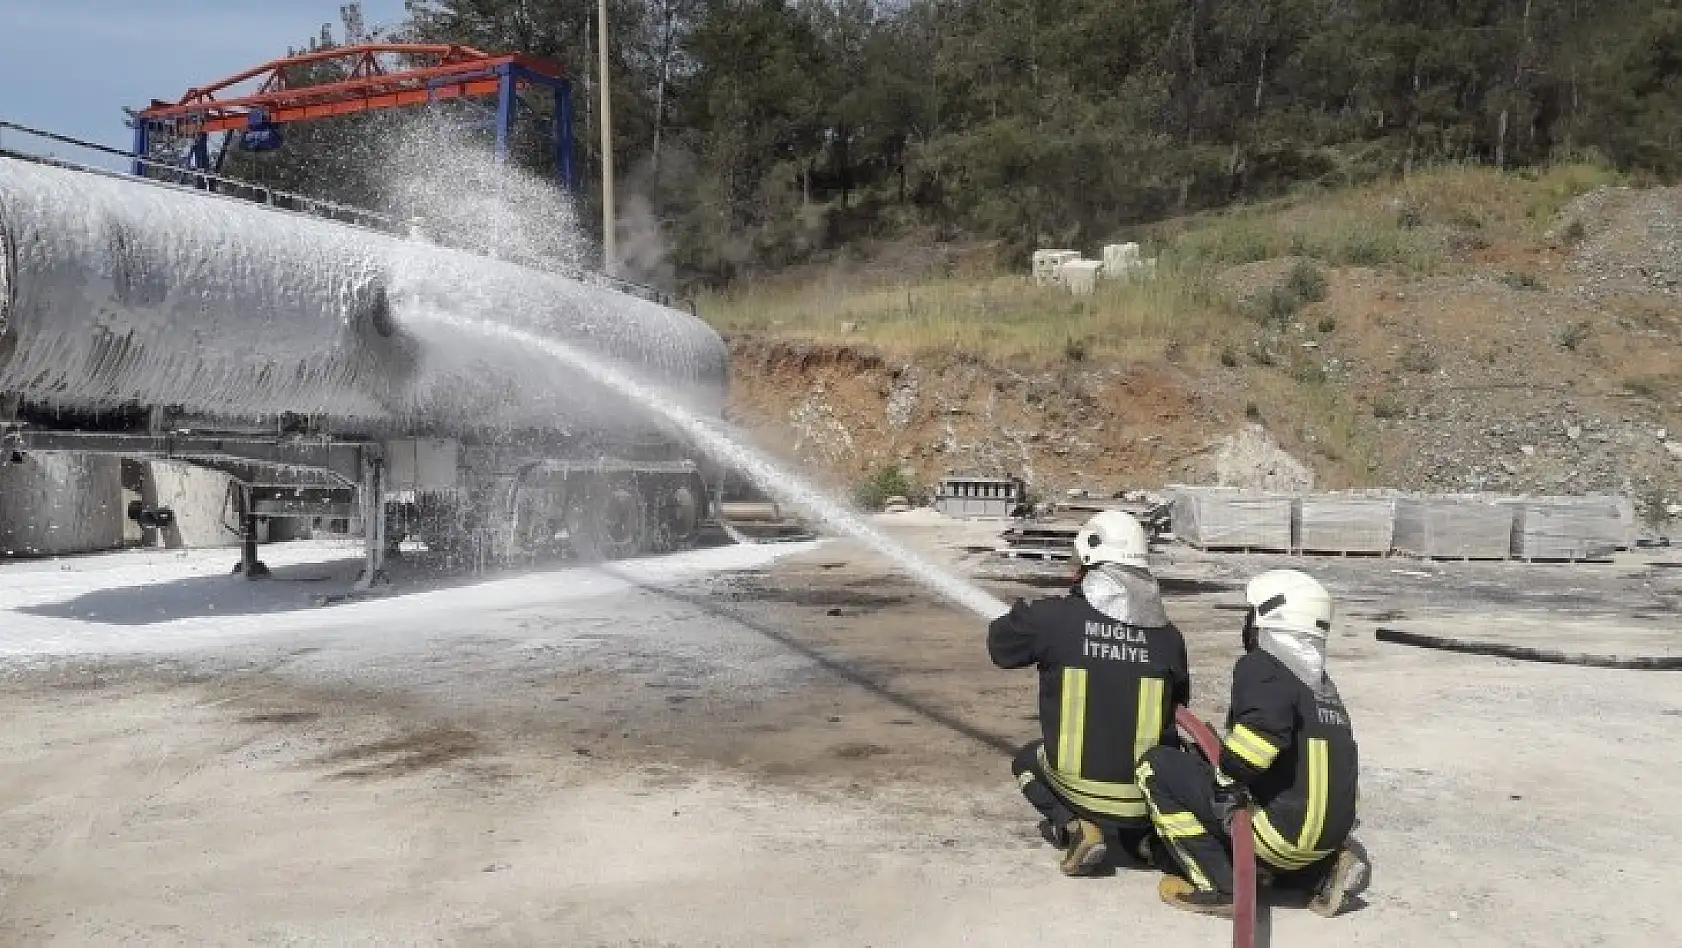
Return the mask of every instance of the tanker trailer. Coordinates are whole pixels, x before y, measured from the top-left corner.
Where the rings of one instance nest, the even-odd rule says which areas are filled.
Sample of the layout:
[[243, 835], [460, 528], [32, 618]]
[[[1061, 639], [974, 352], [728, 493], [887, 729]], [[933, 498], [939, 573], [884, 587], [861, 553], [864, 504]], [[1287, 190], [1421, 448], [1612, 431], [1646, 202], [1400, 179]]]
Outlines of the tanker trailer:
[[0, 156], [0, 392], [12, 451], [73, 451], [187, 459], [233, 473], [246, 486], [240, 516], [316, 516], [345, 507], [345, 489], [358, 487], [372, 547], [396, 540], [366, 505], [377, 499], [394, 524], [437, 545], [497, 560], [569, 546], [615, 557], [688, 542], [707, 513], [707, 479], [681, 436], [634, 402], [590, 382], [532, 344], [546, 338], [605, 361], [700, 413], [721, 414], [727, 386], [727, 350], [718, 335], [692, 315], [580, 280], [289, 211], [139, 178]]

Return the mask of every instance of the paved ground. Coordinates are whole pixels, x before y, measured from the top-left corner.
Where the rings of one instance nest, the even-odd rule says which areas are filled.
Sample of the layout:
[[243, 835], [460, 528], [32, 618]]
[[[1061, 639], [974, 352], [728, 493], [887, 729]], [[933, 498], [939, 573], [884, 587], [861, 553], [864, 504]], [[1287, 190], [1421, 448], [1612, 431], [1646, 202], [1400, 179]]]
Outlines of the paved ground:
[[[302, 543], [266, 552], [279, 581], [253, 585], [225, 575], [228, 553], [133, 554], [0, 566], [0, 944], [1000, 945], [1070, 945], [1144, 939], [1168, 945], [1226, 945], [1225, 926], [1161, 907], [1148, 874], [1064, 880], [1008, 780], [1006, 750], [1033, 734], [1032, 672], [1003, 673], [987, 665], [980, 626], [837, 542], [820, 546], [712, 550], [598, 570], [566, 569], [429, 590], [417, 579], [385, 599], [314, 609], [308, 602], [355, 569], [337, 550]], [[1363, 753], [1363, 831], [1376, 873], [1358, 911], [1330, 921], [1284, 906], [1267, 913], [1271, 945], [1682, 945], [1682, 915], [1670, 909], [1682, 843], [1668, 816], [1671, 789], [1681, 784], [1682, 674], [1528, 664], [1375, 643], [1378, 624], [1455, 634], [1517, 629], [1532, 642], [1570, 650], [1677, 649], [1682, 571], [1637, 560], [1604, 567], [1430, 566], [1391, 560], [1308, 560], [1343, 599], [1331, 666], [1354, 715]], [[1218, 717], [1237, 645], [1237, 583], [1276, 559], [1175, 555], [1164, 566], [1173, 614], [1191, 639], [1198, 710]], [[883, 521], [899, 536], [954, 564], [980, 531], [911, 517]]]

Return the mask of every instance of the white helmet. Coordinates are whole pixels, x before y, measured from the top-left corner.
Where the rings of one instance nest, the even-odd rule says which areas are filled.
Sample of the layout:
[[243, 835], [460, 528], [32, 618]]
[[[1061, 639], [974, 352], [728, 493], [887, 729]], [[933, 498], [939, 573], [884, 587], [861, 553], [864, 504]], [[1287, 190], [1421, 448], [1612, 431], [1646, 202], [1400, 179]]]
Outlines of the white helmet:
[[1105, 511], [1097, 514], [1087, 521], [1075, 538], [1075, 553], [1080, 565], [1088, 567], [1108, 563], [1148, 570], [1148, 540], [1144, 529], [1134, 517], [1121, 511]]
[[1325, 647], [1333, 616], [1333, 600], [1328, 591], [1309, 574], [1296, 570], [1274, 570], [1257, 575], [1247, 584], [1245, 596], [1250, 612], [1246, 622], [1254, 624], [1246, 632], [1246, 638], [1255, 635], [1254, 644], [1286, 664], [1309, 686], [1318, 690], [1323, 679]]

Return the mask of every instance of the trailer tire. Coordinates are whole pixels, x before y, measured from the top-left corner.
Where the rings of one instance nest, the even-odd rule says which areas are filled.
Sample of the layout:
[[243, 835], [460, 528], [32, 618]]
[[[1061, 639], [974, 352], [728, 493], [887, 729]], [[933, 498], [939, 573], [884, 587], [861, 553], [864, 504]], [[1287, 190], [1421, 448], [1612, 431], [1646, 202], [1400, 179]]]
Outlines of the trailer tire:
[[568, 512], [568, 533], [574, 553], [583, 558], [595, 560], [623, 559], [644, 551], [650, 543], [649, 505], [634, 483], [618, 480], [603, 480], [590, 485]]

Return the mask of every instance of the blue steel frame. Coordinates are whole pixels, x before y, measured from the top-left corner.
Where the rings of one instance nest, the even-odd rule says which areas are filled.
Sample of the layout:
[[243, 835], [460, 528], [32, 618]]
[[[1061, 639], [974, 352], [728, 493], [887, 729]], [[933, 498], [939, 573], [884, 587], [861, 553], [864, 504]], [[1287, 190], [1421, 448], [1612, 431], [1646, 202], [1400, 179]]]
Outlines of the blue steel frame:
[[[567, 79], [545, 75], [513, 63], [494, 66], [493, 73], [499, 79], [497, 100], [495, 158], [499, 163], [507, 160], [515, 123], [522, 103], [516, 92], [520, 83], [548, 88], [553, 95], [553, 113], [551, 119], [551, 135], [557, 183], [572, 196], [578, 196], [578, 184], [574, 154], [574, 119], [571, 82]], [[149, 123], [142, 118], [134, 122], [133, 175], [143, 176], [150, 143]], [[200, 133], [185, 158], [186, 166], [193, 170], [211, 170], [207, 136]], [[447, 81], [452, 84], [462, 81], [458, 76]]]

